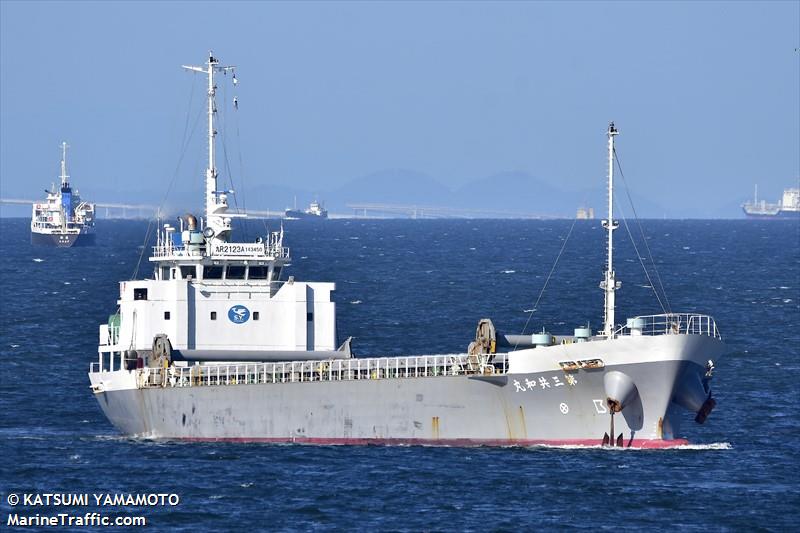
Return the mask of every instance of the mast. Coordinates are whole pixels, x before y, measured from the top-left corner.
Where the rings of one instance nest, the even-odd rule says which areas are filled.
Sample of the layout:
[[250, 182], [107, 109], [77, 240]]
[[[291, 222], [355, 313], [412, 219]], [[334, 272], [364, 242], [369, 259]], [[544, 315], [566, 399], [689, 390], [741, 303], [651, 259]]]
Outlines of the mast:
[[214, 57], [210, 51], [205, 67], [182, 65], [184, 69], [206, 74], [208, 79], [208, 87], [207, 91], [208, 105], [208, 166], [206, 170], [205, 213], [206, 228], [210, 228], [211, 231], [207, 231], [212, 242], [227, 242], [231, 229], [230, 216], [225, 216], [228, 208], [227, 197], [227, 191], [217, 191], [217, 171], [215, 163], [215, 140], [216, 132], [214, 125], [216, 110], [215, 98], [216, 88], [214, 77], [215, 72], [222, 72], [233, 71], [235, 66], [220, 66], [219, 60]]
[[613, 220], [613, 172], [614, 150], [614, 137], [619, 134], [612, 121], [607, 129], [608, 145], [608, 218], [602, 222], [602, 226], [607, 229], [608, 234], [607, 241], [607, 266], [604, 279], [599, 286], [605, 291], [604, 324], [603, 335], [608, 339], [612, 339], [615, 327], [615, 291], [620, 288], [621, 283], [616, 281], [613, 266], [613, 232], [618, 226], [618, 222]]
[[66, 155], [67, 143], [62, 141], [62, 152], [61, 169], [61, 173], [60, 177], [62, 190], [69, 186], [68, 178], [70, 177], [66, 174]]

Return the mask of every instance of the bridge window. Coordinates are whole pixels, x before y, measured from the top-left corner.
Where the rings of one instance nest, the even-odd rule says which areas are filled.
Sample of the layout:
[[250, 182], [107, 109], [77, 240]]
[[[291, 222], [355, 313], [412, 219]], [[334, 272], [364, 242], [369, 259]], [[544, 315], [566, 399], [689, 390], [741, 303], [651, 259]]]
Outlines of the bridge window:
[[181, 276], [183, 279], [196, 278], [196, 267], [193, 265], [189, 266], [180, 266]]
[[245, 273], [246, 267], [243, 265], [232, 265], [227, 267], [226, 279], [245, 279]]
[[279, 267], [275, 267], [273, 273], [272, 281], [278, 281], [280, 280], [281, 272], [282, 269]]
[[268, 266], [249, 266], [249, 279], [267, 279], [268, 273]]
[[170, 271], [169, 267], [161, 267], [160, 270], [160, 276], [162, 280], [168, 280], [169, 278]]
[[223, 267], [219, 266], [205, 266], [204, 269], [204, 279], [222, 279], [223, 273]]
[[134, 298], [134, 300], [147, 300], [147, 288], [134, 288], [133, 294]]

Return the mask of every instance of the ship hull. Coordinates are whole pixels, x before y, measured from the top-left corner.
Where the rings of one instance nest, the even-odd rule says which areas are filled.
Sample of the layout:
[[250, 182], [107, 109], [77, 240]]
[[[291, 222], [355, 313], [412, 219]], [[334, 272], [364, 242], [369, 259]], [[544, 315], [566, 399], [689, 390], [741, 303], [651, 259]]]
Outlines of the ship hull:
[[39, 246], [66, 247], [91, 246], [95, 244], [95, 233], [39, 233], [31, 231], [31, 244]]
[[786, 210], [781, 210], [776, 213], [761, 213], [744, 210], [746, 218], [751, 219], [785, 220], [800, 220], [800, 211]]
[[453, 446], [566, 445], [599, 445], [610, 430], [611, 419], [607, 403], [606, 374], [619, 371], [636, 383], [637, 395], [614, 419], [615, 435], [621, 434], [625, 447], [668, 447], [687, 443], [677, 437], [678, 417], [668, 415], [675, 412], [675, 398], [685, 380], [699, 383], [706, 370], [702, 362], [721, 353], [721, 342], [706, 337], [672, 359], [610, 364], [603, 368], [570, 372], [551, 370], [498, 375], [471, 375], [319, 382], [152, 388], [110, 390], [96, 394], [100, 406], [110, 421], [124, 434], [144, 437], [202, 441], [281, 442], [316, 444], [437, 445]]
[[291, 220], [324, 220], [328, 218], [327, 213], [318, 215], [300, 210], [285, 210], [284, 218]]

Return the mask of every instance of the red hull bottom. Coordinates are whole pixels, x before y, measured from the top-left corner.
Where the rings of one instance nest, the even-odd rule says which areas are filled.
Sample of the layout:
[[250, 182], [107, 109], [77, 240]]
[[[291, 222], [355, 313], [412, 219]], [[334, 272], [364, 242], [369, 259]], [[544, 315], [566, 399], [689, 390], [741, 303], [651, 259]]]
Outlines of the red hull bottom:
[[[183, 438], [178, 440], [197, 442], [275, 443], [283, 443], [313, 445], [403, 446], [477, 447], [492, 447], [563, 446], [597, 447], [602, 446], [602, 439], [535, 440], [525, 439], [504, 440], [500, 439], [414, 439], [360, 438], [312, 438], [308, 437], [272, 438], [254, 438], [243, 437], [239, 438]], [[668, 449], [690, 444], [686, 439], [637, 439], [632, 441], [625, 442], [623, 448], [656, 449]]]

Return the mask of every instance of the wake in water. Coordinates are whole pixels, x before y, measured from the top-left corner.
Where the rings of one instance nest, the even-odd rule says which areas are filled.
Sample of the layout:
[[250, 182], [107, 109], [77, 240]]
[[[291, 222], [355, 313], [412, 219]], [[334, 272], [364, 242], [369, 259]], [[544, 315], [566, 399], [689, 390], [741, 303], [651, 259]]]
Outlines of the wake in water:
[[728, 442], [719, 442], [721, 443], [693, 444], [678, 445], [670, 447], [656, 448], [632, 447], [616, 447], [604, 446], [600, 444], [596, 445], [560, 445], [538, 444], [526, 446], [520, 446], [526, 449], [581, 450], [606, 450], [615, 452], [634, 451], [648, 452], [655, 451], [662, 452], [689, 450], [697, 451], [706, 450], [730, 450], [734, 447]]

